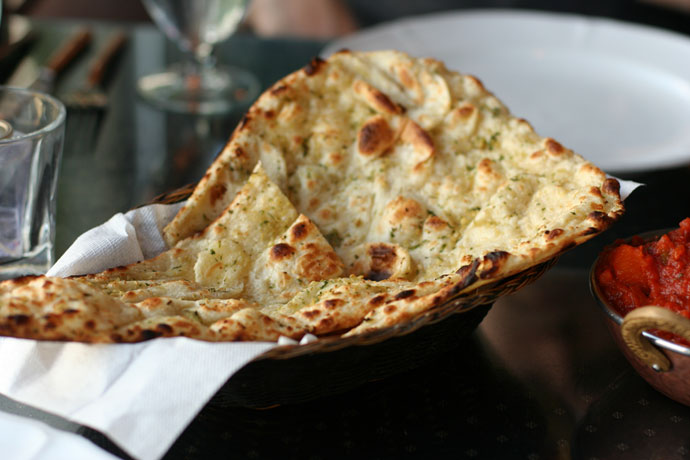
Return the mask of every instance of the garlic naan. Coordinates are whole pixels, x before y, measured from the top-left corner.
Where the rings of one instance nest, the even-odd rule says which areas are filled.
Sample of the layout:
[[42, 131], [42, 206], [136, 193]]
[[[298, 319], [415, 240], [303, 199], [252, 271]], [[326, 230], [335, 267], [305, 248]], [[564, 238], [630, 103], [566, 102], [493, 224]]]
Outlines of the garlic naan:
[[[602, 232], [624, 213], [617, 181], [555, 140], [537, 135], [527, 121], [516, 117], [475, 77], [450, 71], [439, 60], [414, 58], [396, 51], [344, 52], [319, 60], [277, 82], [256, 101], [186, 203], [163, 233], [172, 249], [153, 259], [99, 274], [55, 282], [85, 306], [52, 308], [50, 314], [83, 317], [83, 321], [69, 320], [62, 336], [48, 333], [40, 318], [47, 302], [58, 302], [59, 290], [48, 300], [37, 287], [50, 279], [4, 283], [0, 292], [0, 332], [11, 335], [93, 341], [134, 341], [156, 336], [184, 335], [206, 340], [273, 340], [280, 335], [358, 333], [406, 321], [460, 293], [525, 270]], [[96, 320], [92, 335], [75, 332], [75, 327]], [[89, 317], [99, 311], [115, 311], [121, 307], [122, 316]], [[30, 306], [34, 295], [41, 299], [34, 315]]]

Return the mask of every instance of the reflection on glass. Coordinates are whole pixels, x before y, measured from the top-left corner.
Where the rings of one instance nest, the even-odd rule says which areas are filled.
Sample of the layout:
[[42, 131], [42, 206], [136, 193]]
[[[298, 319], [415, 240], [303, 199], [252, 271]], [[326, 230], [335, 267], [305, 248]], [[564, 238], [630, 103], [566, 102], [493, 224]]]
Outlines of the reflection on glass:
[[0, 86], [0, 279], [8, 279], [26, 275], [44, 274], [54, 261], [55, 217], [57, 173], [60, 162], [65, 115], [65, 108], [59, 101], [45, 94], [22, 89]]
[[250, 101], [258, 94], [259, 84], [255, 77], [245, 70], [217, 65], [212, 53], [213, 46], [226, 39], [235, 32], [242, 19], [249, 0], [142, 0], [157, 25], [169, 39], [176, 43], [190, 58], [185, 62], [175, 64], [163, 72], [145, 76], [138, 81], [138, 89], [145, 98], [164, 108], [180, 112], [191, 113], [209, 114], [226, 112], [237, 106]]

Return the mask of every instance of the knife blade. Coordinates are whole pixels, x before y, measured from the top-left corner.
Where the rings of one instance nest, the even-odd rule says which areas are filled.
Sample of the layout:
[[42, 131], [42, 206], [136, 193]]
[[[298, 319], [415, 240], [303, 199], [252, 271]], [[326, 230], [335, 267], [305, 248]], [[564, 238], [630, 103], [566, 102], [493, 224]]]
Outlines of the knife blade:
[[36, 40], [39, 35], [26, 18], [18, 15], [11, 15], [4, 20], [3, 29], [6, 25], [6, 37], [3, 37], [4, 43], [0, 44], [0, 80], [4, 84], [23, 58], [28, 54], [32, 45]]
[[53, 91], [56, 79], [67, 66], [84, 51], [92, 39], [92, 33], [90, 29], [85, 27], [80, 29], [64, 41], [50, 57], [45, 65], [41, 66], [36, 64], [32, 59], [23, 62], [9, 80], [7, 85], [12, 86], [26, 87], [33, 90], [49, 93]]

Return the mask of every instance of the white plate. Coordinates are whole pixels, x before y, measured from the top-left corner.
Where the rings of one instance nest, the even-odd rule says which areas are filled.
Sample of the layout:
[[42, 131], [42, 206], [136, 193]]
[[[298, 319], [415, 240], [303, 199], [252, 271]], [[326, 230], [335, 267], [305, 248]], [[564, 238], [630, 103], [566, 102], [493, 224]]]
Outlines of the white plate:
[[398, 49], [416, 56], [430, 56], [444, 61], [450, 69], [475, 75], [510, 108], [513, 114], [528, 120], [540, 134], [555, 138], [607, 171], [615, 173], [636, 172], [677, 166], [690, 163], [690, 38], [667, 31], [610, 20], [571, 15], [500, 10], [445, 13], [405, 19], [378, 26], [332, 42], [323, 50], [324, 57], [342, 48], [357, 50]]

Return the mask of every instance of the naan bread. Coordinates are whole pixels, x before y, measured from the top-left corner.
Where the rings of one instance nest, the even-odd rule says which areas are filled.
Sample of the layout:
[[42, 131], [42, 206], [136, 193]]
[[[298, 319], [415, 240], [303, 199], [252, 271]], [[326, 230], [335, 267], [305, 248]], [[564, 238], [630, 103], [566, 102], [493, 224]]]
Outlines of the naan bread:
[[608, 227], [623, 211], [616, 181], [553, 139], [537, 135], [527, 121], [517, 118], [474, 77], [449, 71], [442, 63], [431, 59], [417, 59], [398, 52], [387, 51], [366, 53], [340, 52], [325, 61], [315, 60], [309, 66], [284, 78], [263, 94], [244, 119], [185, 205], [165, 230], [166, 239], [172, 243], [203, 229], [235, 194], [256, 162], [267, 156], [276, 158], [273, 177], [300, 213], [306, 214], [332, 243], [346, 266], [346, 272], [375, 280], [394, 278], [418, 282], [436, 278], [493, 252], [508, 253], [497, 262], [496, 276], [505, 276], [549, 258], [568, 247], [581, 242]]
[[41, 277], [25, 277], [0, 283], [0, 334], [10, 336], [49, 340], [68, 340], [90, 342], [109, 342], [111, 332], [121, 327], [143, 319], [142, 313], [135, 307], [115, 299], [99, 290], [69, 279]]
[[[404, 322], [469, 289], [518, 273], [592, 237], [610, 226], [623, 212], [617, 181], [554, 140], [537, 135], [527, 121], [517, 118], [474, 77], [453, 72], [434, 59], [417, 59], [395, 51], [338, 53], [324, 61], [315, 59], [310, 65], [282, 79], [262, 95], [247, 114], [182, 209], [163, 232], [172, 249], [151, 260], [89, 276], [61, 280], [50, 299], [41, 296], [33, 312], [32, 299], [45, 277], [21, 285], [3, 284], [0, 311], [2, 334], [91, 341], [135, 341], [158, 336], [184, 335], [205, 340], [274, 340], [281, 335], [298, 338], [305, 333], [351, 335]], [[42, 315], [47, 307], [52, 315], [75, 315], [64, 332], [49, 334]], [[75, 314], [51, 305], [62, 301], [80, 304]], [[97, 323], [93, 333], [77, 332], [75, 328], [91, 319]], [[102, 321], [93, 314], [107, 312]]]

